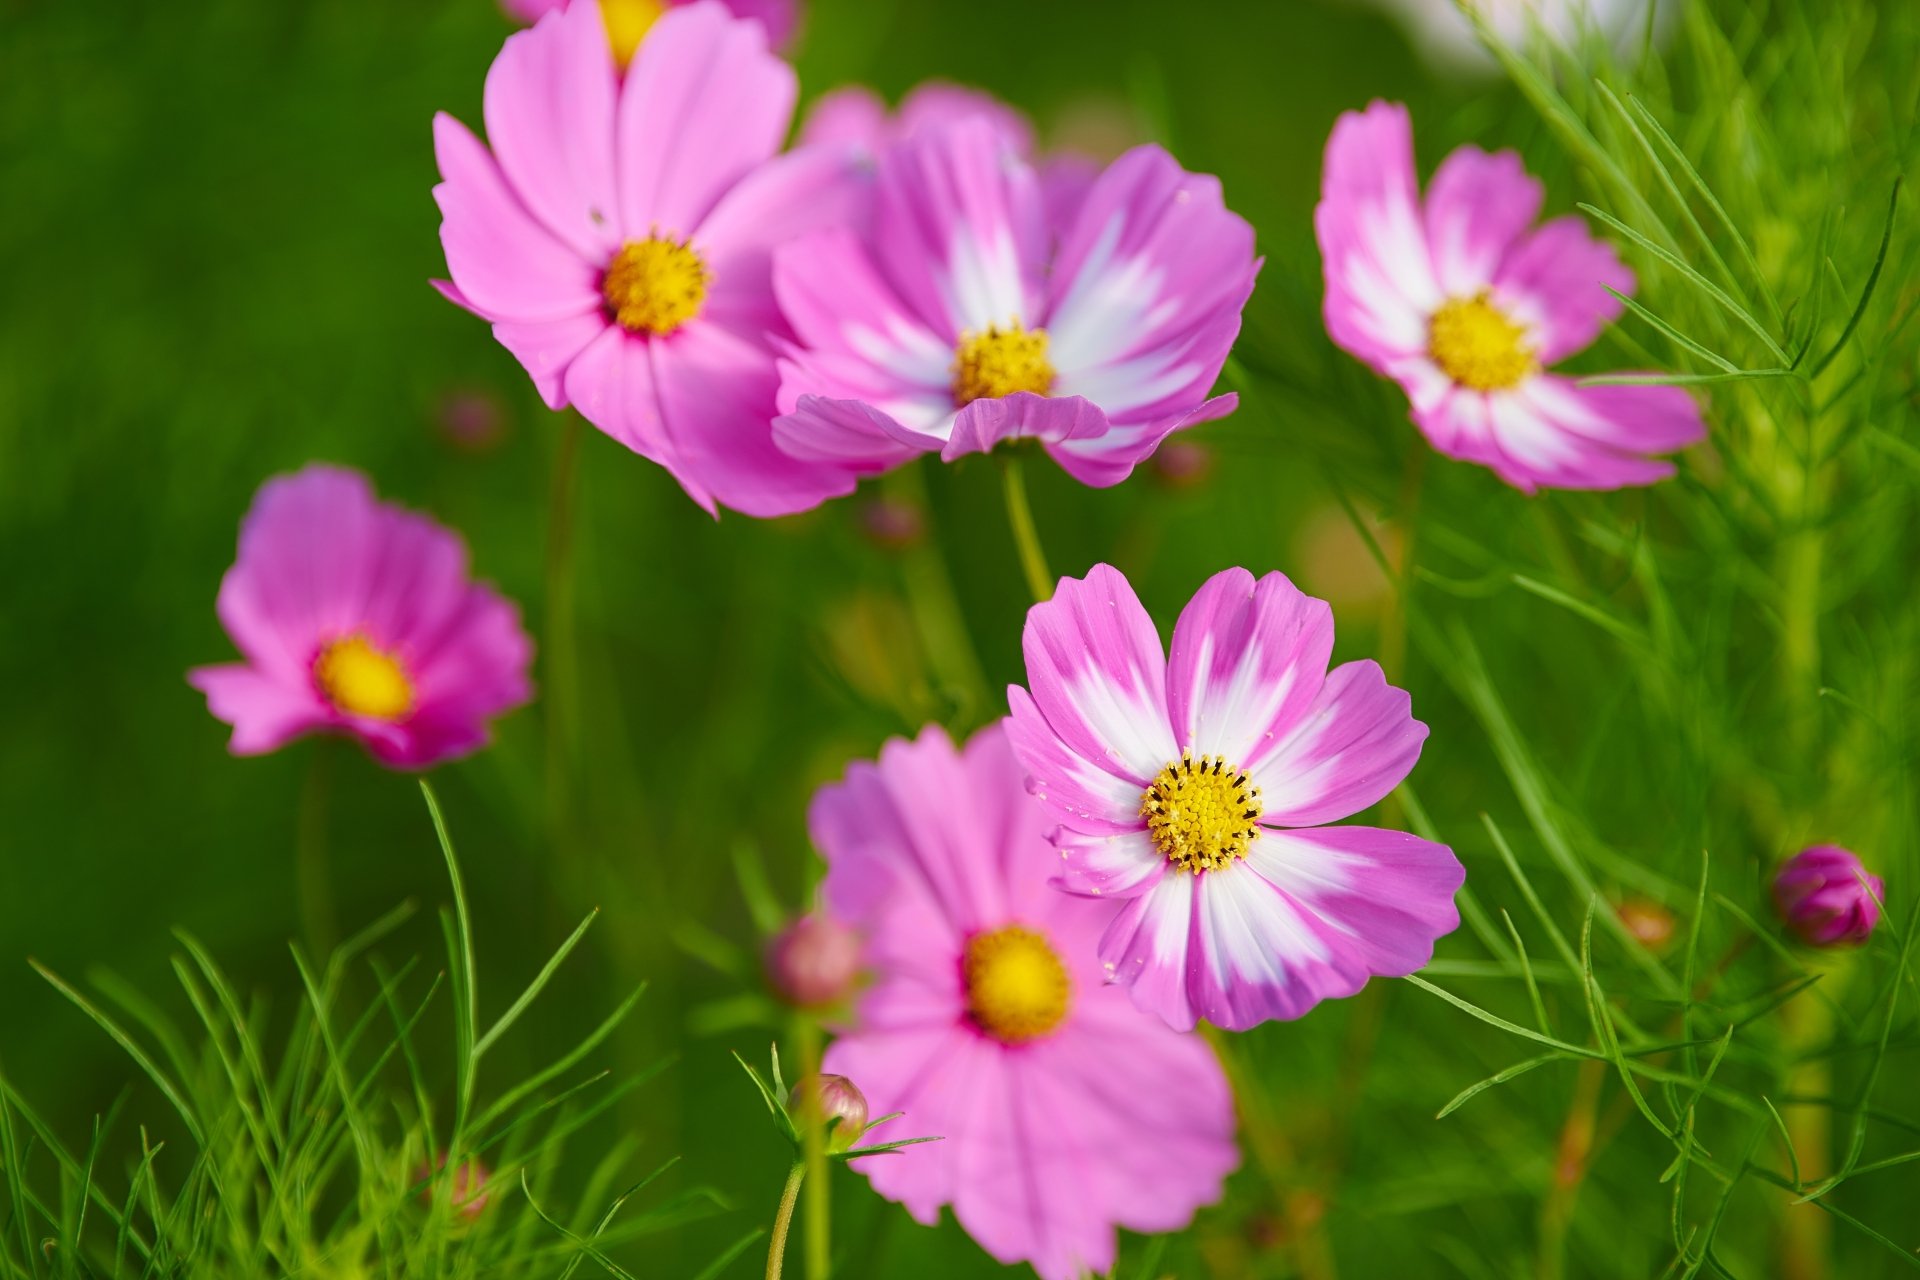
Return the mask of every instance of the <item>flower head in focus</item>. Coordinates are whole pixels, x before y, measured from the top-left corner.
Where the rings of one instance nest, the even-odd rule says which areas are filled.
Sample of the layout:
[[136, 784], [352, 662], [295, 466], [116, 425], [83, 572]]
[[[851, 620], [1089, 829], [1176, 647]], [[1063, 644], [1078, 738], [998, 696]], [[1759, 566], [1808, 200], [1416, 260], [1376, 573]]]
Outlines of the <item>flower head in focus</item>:
[[1275, 572], [1257, 580], [1240, 568], [1211, 577], [1181, 612], [1168, 653], [1125, 577], [1099, 564], [1082, 580], [1063, 578], [1054, 597], [1030, 610], [1023, 640], [1029, 687], [1010, 689], [1009, 737], [1034, 790], [1057, 824], [1058, 888], [1125, 904], [1097, 944], [1108, 979], [1130, 986], [1135, 1004], [1186, 1030], [1200, 1018], [1236, 1031], [1269, 1019], [1300, 1017], [1322, 999], [1352, 995], [1372, 976], [1404, 976], [1428, 963], [1435, 940], [1459, 925], [1453, 899], [1465, 872], [1448, 848], [1399, 831], [1335, 824], [1379, 802], [1412, 770], [1428, 731], [1410, 715], [1410, 699], [1369, 660], [1327, 669], [1335, 633], [1330, 609]]
[[857, 221], [869, 195], [849, 156], [821, 147], [777, 156], [797, 93], [794, 71], [770, 52], [760, 23], [734, 17], [715, 0], [666, 12], [623, 71], [595, 4], [575, 4], [510, 37], [486, 78], [485, 115], [490, 149], [444, 112], [434, 119], [442, 241], [452, 280], [438, 285], [449, 298], [491, 322], [497, 339], [521, 361], [550, 408], [574, 407], [605, 433], [666, 468], [697, 503], [765, 516], [805, 509], [844, 487], [838, 469], [799, 461], [774, 446], [770, 428], [778, 382], [773, 343], [787, 333], [770, 286], [771, 250], [800, 233]]
[[1237, 1163], [1231, 1098], [1222, 1071], [1204, 1040], [1176, 1033], [1132, 1008], [1124, 992], [1106, 984], [1092, 951], [1114, 907], [1056, 893], [1046, 883], [1057, 856], [1046, 842], [1047, 813], [1027, 795], [1003, 729], [994, 725], [958, 751], [938, 726], [885, 746], [877, 763], [860, 763], [814, 797], [809, 826], [829, 866], [823, 892], [833, 910], [867, 930], [875, 983], [859, 1003], [859, 1027], [830, 1046], [824, 1068], [856, 1079], [875, 1109], [905, 1112], [905, 1124], [943, 1140], [903, 1154], [857, 1162], [877, 1190], [931, 1225], [946, 1204], [977, 1242], [1004, 1264], [1028, 1260], [1044, 1280], [1068, 1280], [1109, 1269], [1114, 1261], [1116, 1225], [1143, 1232], [1175, 1231], [1221, 1192], [1223, 1178]]
[[[643, 39], [668, 10], [698, 2], [694, 0], [578, 0], [583, 5], [599, 5], [616, 56], [622, 67], [630, 61]], [[766, 30], [768, 42], [775, 48], [784, 47], [793, 36], [798, 16], [799, 0], [721, 0], [735, 17], [757, 20]], [[533, 24], [550, 12], [566, 9], [575, 0], [501, 0], [505, 12], [522, 23]]]
[[1774, 877], [1773, 898], [1784, 923], [1802, 942], [1815, 947], [1849, 946], [1865, 942], [1878, 923], [1885, 897], [1884, 881], [1867, 873], [1857, 854], [1837, 845], [1819, 845], [1805, 849], [1786, 862]]
[[1337, 121], [1327, 146], [1322, 196], [1314, 218], [1326, 276], [1325, 321], [1332, 340], [1407, 391], [1415, 423], [1435, 448], [1450, 457], [1487, 466], [1515, 488], [1609, 489], [1656, 482], [1673, 474], [1673, 465], [1654, 456], [1685, 448], [1706, 436], [1698, 405], [1685, 389], [1658, 385], [1582, 385], [1547, 368], [1590, 345], [1623, 308], [1612, 292], [1631, 294], [1635, 278], [1608, 243], [1595, 239], [1576, 215], [1534, 226], [1544, 192], [1514, 153], [1460, 147], [1443, 162], [1422, 197], [1415, 174], [1410, 120], [1404, 106], [1377, 102]]
[[783, 362], [776, 440], [793, 457], [842, 469], [848, 483], [931, 451], [950, 461], [1019, 438], [1035, 438], [1075, 478], [1097, 487], [1117, 484], [1172, 432], [1231, 412], [1236, 396], [1208, 397], [1233, 342], [1258, 268], [1251, 226], [1225, 208], [1217, 179], [1187, 173], [1160, 147], [1138, 146], [1107, 167], [1080, 198], [1069, 229], [1055, 235], [1035, 168], [990, 120], [975, 115], [921, 133], [880, 155], [872, 237], [830, 229], [784, 247], [776, 255], [774, 287], [799, 340]]
[[465, 546], [458, 535], [421, 515], [378, 502], [363, 475], [322, 464], [263, 484], [241, 526], [238, 559], [221, 582], [217, 614], [245, 661], [193, 669], [188, 681], [206, 695], [210, 712], [233, 727], [231, 750], [238, 755], [264, 754], [305, 733], [332, 732], [357, 738], [385, 765], [418, 770], [484, 746], [491, 719], [529, 700], [532, 648], [514, 604], [469, 577]]

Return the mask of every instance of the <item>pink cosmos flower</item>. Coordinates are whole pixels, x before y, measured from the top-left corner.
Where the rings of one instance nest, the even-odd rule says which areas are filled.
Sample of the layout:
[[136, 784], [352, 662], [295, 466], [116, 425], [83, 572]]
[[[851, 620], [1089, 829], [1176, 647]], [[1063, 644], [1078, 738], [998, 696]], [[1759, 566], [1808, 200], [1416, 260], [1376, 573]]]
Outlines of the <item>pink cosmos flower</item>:
[[877, 1190], [929, 1225], [948, 1204], [963, 1227], [998, 1261], [1029, 1261], [1044, 1280], [1071, 1280], [1113, 1265], [1116, 1225], [1143, 1232], [1177, 1231], [1218, 1194], [1237, 1160], [1231, 1095], [1207, 1044], [1141, 1016], [1093, 963], [1093, 946], [1115, 909], [1050, 891], [1046, 812], [1023, 791], [1021, 773], [999, 725], [982, 731], [960, 752], [937, 726], [884, 747], [877, 764], [859, 763], [815, 796], [809, 826], [829, 865], [823, 893], [832, 909], [866, 930], [875, 983], [859, 1004], [859, 1028], [830, 1047], [823, 1068], [856, 1080], [876, 1113], [905, 1112], [914, 1133], [943, 1136], [941, 1141], [857, 1163]]
[[1201, 1018], [1237, 1031], [1271, 1018], [1299, 1018], [1322, 999], [1352, 995], [1373, 975], [1406, 976], [1429, 962], [1435, 940], [1459, 925], [1453, 899], [1465, 872], [1448, 848], [1402, 832], [1359, 826], [1327, 826], [1376, 804], [1411, 771], [1428, 730], [1410, 715], [1410, 700], [1369, 660], [1327, 669], [1334, 638], [1331, 610], [1274, 572], [1259, 580], [1237, 567], [1212, 576], [1180, 614], [1169, 655], [1125, 577], [1100, 564], [1084, 580], [1062, 579], [1053, 598], [1029, 611], [1023, 643], [1030, 689], [1010, 688], [1009, 736], [1034, 791], [1060, 825], [1051, 836], [1062, 857], [1057, 888], [1126, 903], [1097, 944], [1110, 980], [1131, 986], [1134, 1003], [1184, 1030]]
[[488, 742], [490, 719], [529, 701], [532, 648], [513, 603], [469, 577], [466, 550], [460, 536], [422, 515], [378, 502], [366, 478], [354, 471], [318, 464], [263, 484], [241, 526], [237, 561], [222, 579], [217, 614], [245, 661], [193, 669], [188, 681], [206, 695], [211, 714], [234, 727], [229, 749], [236, 755], [264, 754], [308, 733], [327, 732], [356, 737], [382, 764], [416, 770], [471, 752]]
[[[668, 9], [688, 5], [696, 0], [597, 0], [621, 65], [628, 63], [644, 37]], [[722, 0], [736, 17], [758, 20], [763, 25], [773, 46], [782, 47], [792, 38], [797, 19], [798, 0]], [[502, 6], [510, 16], [524, 23], [533, 24], [548, 13], [566, 8], [571, 0], [502, 0]]]
[[1772, 887], [1777, 910], [1791, 931], [1804, 943], [1818, 947], [1854, 946], [1866, 941], [1878, 924], [1885, 895], [1884, 881], [1867, 873], [1858, 855], [1838, 845], [1818, 845], [1803, 850], [1780, 867]]
[[1316, 225], [1326, 279], [1325, 320], [1333, 341], [1406, 389], [1416, 425], [1440, 453], [1487, 466], [1515, 488], [1608, 489], [1655, 482], [1673, 474], [1672, 464], [1649, 456], [1678, 450], [1705, 438], [1698, 404], [1679, 387], [1645, 385], [1584, 387], [1545, 368], [1587, 347], [1623, 309], [1607, 288], [1630, 294], [1636, 282], [1610, 245], [1591, 236], [1582, 220], [1570, 215], [1534, 228], [1544, 193], [1515, 154], [1461, 147], [1444, 160], [1422, 200], [1415, 174], [1409, 116], [1402, 105], [1375, 102], [1364, 112], [1343, 114], [1329, 139]]
[[847, 483], [930, 451], [948, 460], [1020, 437], [1034, 437], [1073, 476], [1097, 487], [1117, 484], [1171, 432], [1231, 412], [1236, 396], [1207, 397], [1240, 327], [1240, 314], [1258, 270], [1251, 226], [1224, 208], [1217, 179], [1185, 172], [1158, 146], [1141, 146], [1121, 156], [1091, 185], [1064, 235], [1050, 235], [1036, 171], [992, 123], [975, 115], [920, 134], [880, 155], [872, 240], [842, 228], [821, 232], [776, 251], [775, 289], [800, 342], [783, 362], [776, 439], [794, 457], [845, 468]]
[[604, 432], [665, 467], [710, 513], [719, 502], [757, 516], [813, 507], [841, 483], [836, 468], [801, 463], [774, 447], [770, 429], [778, 377], [772, 343], [786, 332], [770, 284], [771, 248], [796, 234], [856, 219], [868, 196], [845, 153], [817, 148], [773, 158], [786, 132], [796, 93], [795, 73], [767, 50], [764, 29], [709, 0], [667, 12], [624, 74], [616, 65], [596, 6], [578, 3], [509, 38], [486, 79], [485, 114], [492, 151], [445, 113], [435, 117], [442, 237], [452, 281], [439, 286], [449, 298], [493, 323], [495, 336], [524, 364], [549, 407], [574, 406]]

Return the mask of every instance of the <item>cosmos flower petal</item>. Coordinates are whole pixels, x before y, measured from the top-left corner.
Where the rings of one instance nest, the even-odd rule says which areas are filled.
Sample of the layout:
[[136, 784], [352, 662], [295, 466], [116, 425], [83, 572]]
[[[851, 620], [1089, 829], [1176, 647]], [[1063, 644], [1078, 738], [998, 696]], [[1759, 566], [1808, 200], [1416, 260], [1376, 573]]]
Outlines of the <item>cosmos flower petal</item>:
[[1008, 737], [1026, 772], [1028, 790], [1080, 831], [1103, 835], [1139, 829], [1143, 784], [1115, 774], [1111, 762], [1090, 760], [1077, 753], [1059, 735], [1024, 688], [1009, 688], [1010, 716], [1006, 723]]
[[1053, 883], [1056, 887], [1075, 894], [1116, 899], [1134, 897], [1151, 889], [1161, 876], [1168, 873], [1168, 862], [1144, 829], [1101, 833], [1085, 833], [1062, 827], [1049, 838], [1062, 854], [1061, 868]]
[[236, 757], [270, 753], [294, 739], [325, 726], [331, 718], [325, 702], [312, 687], [277, 679], [243, 663], [198, 667], [189, 672], [188, 682], [207, 697], [209, 711], [215, 718], [233, 726], [229, 749]]
[[1513, 392], [1486, 396], [1487, 429], [1497, 454], [1487, 462], [1503, 479], [1526, 492], [1542, 486], [1570, 489], [1608, 489], [1653, 483], [1672, 474], [1673, 464], [1615, 447], [1571, 426], [1575, 424], [1595, 432], [1630, 432], [1633, 427], [1600, 418], [1577, 398], [1549, 395], [1542, 401], [1532, 394], [1528, 383]]
[[[609, 325], [566, 369], [563, 388], [568, 401], [596, 427], [635, 452], [671, 470], [676, 450], [665, 425], [648, 343], [616, 325]], [[710, 514], [716, 510], [712, 496], [689, 485], [689, 478], [674, 470], [675, 477]]]
[[1113, 981], [1127, 986], [1135, 1008], [1157, 1016], [1176, 1031], [1191, 1031], [1200, 1016], [1189, 990], [1190, 953], [1197, 945], [1198, 926], [1195, 874], [1165, 874], [1144, 893], [1127, 900], [1100, 940], [1098, 955]]
[[1128, 478], [1136, 466], [1150, 457], [1159, 444], [1176, 431], [1226, 416], [1238, 408], [1238, 394], [1232, 392], [1205, 401], [1189, 410], [1142, 423], [1110, 427], [1103, 436], [1049, 441], [1046, 452], [1069, 474], [1090, 487], [1112, 487]]
[[1324, 312], [1327, 328], [1336, 343], [1384, 374], [1392, 360], [1425, 350], [1428, 316], [1443, 300], [1431, 256], [1415, 178], [1410, 120], [1404, 106], [1375, 101], [1364, 112], [1344, 114], [1336, 123], [1326, 150], [1322, 199], [1315, 212], [1315, 225], [1322, 252], [1326, 287]]
[[434, 120], [435, 151], [443, 181], [433, 191], [442, 213], [441, 239], [454, 284], [470, 305], [491, 320], [544, 321], [576, 316], [601, 305], [596, 267], [555, 236], [529, 213], [507, 184], [493, 158], [465, 126], [442, 112]]
[[1045, 396], [1029, 392], [1017, 392], [1008, 395], [975, 400], [960, 410], [942, 452], [943, 461], [951, 461], [970, 453], [987, 453], [1002, 442], [1031, 438], [1051, 444], [1101, 439], [1110, 429], [1110, 423], [1099, 407], [1078, 396]]
[[626, 239], [643, 238], [654, 231], [679, 236], [691, 235], [730, 187], [777, 152], [789, 125], [798, 89], [793, 69], [769, 51], [765, 29], [759, 23], [734, 20], [719, 4], [699, 4], [671, 10], [649, 32], [629, 69], [619, 103], [616, 144], [621, 161], [619, 180], [621, 231]]
[[1234, 568], [1217, 573], [1204, 584], [1182, 612], [1173, 634], [1168, 670], [1168, 707], [1180, 751], [1199, 756], [1221, 756], [1229, 767], [1245, 769], [1295, 733], [1320, 693], [1335, 636], [1331, 611], [1325, 602], [1301, 593], [1282, 573], [1269, 573], [1257, 581], [1244, 569]]
[[1041, 281], [1047, 244], [1041, 195], [1031, 168], [1014, 157], [1002, 132], [987, 120], [969, 116], [942, 128], [928, 130], [881, 155], [874, 228], [876, 257], [887, 279], [914, 314], [951, 346], [963, 334], [1018, 322], [1031, 326], [1040, 313]]
[[526, 369], [543, 401], [551, 409], [560, 410], [569, 404], [566, 388], [567, 372], [575, 359], [610, 327], [604, 311], [596, 306], [593, 310], [558, 320], [532, 322], [500, 321], [493, 325], [494, 336]]
[[1039, 159], [1037, 166], [1047, 224], [1057, 237], [1064, 238], [1075, 224], [1088, 195], [1103, 170], [1101, 164], [1089, 156], [1073, 152], [1058, 152]]
[[509, 37], [487, 74], [483, 116], [492, 153], [514, 191], [545, 227], [587, 261], [603, 261], [619, 248], [613, 118], [618, 78], [597, 4], [575, 4], [559, 17]]
[[1613, 244], [1594, 236], [1583, 219], [1572, 214], [1543, 224], [1518, 243], [1501, 265], [1493, 281], [1496, 297], [1518, 319], [1526, 323], [1537, 340], [1539, 358], [1549, 365], [1586, 348], [1622, 313], [1625, 305], [1608, 290], [1630, 295], [1636, 287], [1635, 275], [1621, 260]]
[[1140, 787], [1177, 756], [1167, 714], [1166, 663], [1156, 630], [1126, 578], [1111, 566], [1099, 564], [1084, 579], [1062, 578], [1052, 598], [1030, 609], [1022, 641], [1031, 698], [1055, 734], [1075, 754]]
[[777, 447], [799, 461], [839, 465], [858, 476], [880, 472], [921, 453], [939, 450], [943, 443], [939, 438], [911, 430], [887, 414], [859, 399], [808, 394], [800, 396], [794, 407], [773, 421], [773, 437]]
[[1615, 385], [1579, 386], [1575, 380], [1558, 375], [1545, 375], [1529, 380], [1518, 392], [1530, 408], [1565, 432], [1626, 453], [1637, 454], [1671, 452], [1699, 444], [1708, 434], [1697, 399], [1682, 387], [1655, 385]]
[[[877, 403], [893, 397], [932, 394], [951, 411], [953, 348], [907, 308], [881, 275], [864, 245], [850, 229], [822, 231], [785, 246], [774, 255], [773, 285], [781, 308], [809, 353], [848, 357], [849, 372]], [[796, 378], [783, 386], [783, 403], [802, 394], [820, 394], [822, 390]]]
[[1379, 802], [1412, 772], [1428, 728], [1412, 717], [1410, 695], [1387, 682], [1378, 664], [1363, 659], [1333, 669], [1294, 731], [1246, 766], [1262, 792], [1263, 824], [1286, 826], [1311, 826], [1345, 819]]
[[1425, 200], [1425, 225], [1436, 278], [1441, 291], [1449, 297], [1471, 297], [1492, 285], [1510, 250], [1538, 217], [1545, 196], [1541, 182], [1528, 174], [1520, 157], [1511, 150], [1490, 154], [1472, 146], [1459, 147], [1447, 157], [1431, 179]]
[[[1054, 264], [1046, 323], [1058, 395], [1086, 395], [1115, 417], [1154, 417], [1194, 404], [1212, 388], [1229, 349], [1257, 271], [1252, 226], [1225, 208], [1218, 178], [1185, 172], [1163, 149], [1149, 145], [1129, 150], [1102, 173], [1084, 197]], [[1204, 330], [1209, 340], [1193, 340]]]

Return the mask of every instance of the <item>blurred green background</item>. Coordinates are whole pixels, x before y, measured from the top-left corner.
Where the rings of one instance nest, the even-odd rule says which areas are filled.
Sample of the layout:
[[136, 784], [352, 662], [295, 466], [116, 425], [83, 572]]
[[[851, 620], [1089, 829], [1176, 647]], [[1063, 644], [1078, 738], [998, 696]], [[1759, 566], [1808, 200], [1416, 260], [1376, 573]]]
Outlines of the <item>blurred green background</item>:
[[[350, 929], [409, 897], [430, 909], [448, 897], [419, 790], [342, 744], [305, 742], [266, 759], [234, 760], [183, 672], [231, 654], [211, 607], [243, 511], [262, 478], [321, 458], [365, 468], [381, 491], [462, 529], [478, 572], [517, 599], [542, 640], [548, 483], [561, 428], [484, 326], [427, 288], [441, 270], [429, 119], [440, 108], [478, 126], [483, 75], [510, 25], [488, 0], [134, 5], [0, 2], [0, 1066], [76, 1141], [133, 1074], [121, 1053], [25, 966], [30, 955], [71, 978], [111, 969], [182, 1013], [166, 964], [174, 924], [189, 928], [254, 989], [296, 998], [287, 941], [301, 930], [293, 850], [306, 781], [323, 751], [335, 914]], [[605, 915], [541, 1003], [487, 1063], [504, 1080], [571, 1043], [642, 979], [651, 988], [607, 1060], [627, 1068], [678, 1059], [616, 1114], [654, 1159], [685, 1155], [670, 1181], [715, 1186], [736, 1210], [647, 1246], [647, 1274], [686, 1275], [772, 1210], [785, 1155], [728, 1050], [762, 1054], [777, 1027], [721, 1026], [755, 987], [688, 954], [688, 923], [752, 956], [759, 945], [734, 869], [737, 850], [753, 850], [789, 904], [804, 893], [807, 796], [851, 760], [935, 717], [970, 731], [1017, 678], [1024, 595], [991, 463], [925, 468], [890, 485], [893, 498], [924, 505], [928, 540], [902, 552], [869, 535], [869, 493], [790, 521], [709, 520], [658, 470], [588, 430], [576, 527], [580, 680], [569, 837], [556, 846], [545, 821], [543, 701], [505, 720], [495, 749], [435, 774], [474, 897], [484, 1011], [498, 1011], [591, 906]], [[1398, 399], [1325, 341], [1310, 220], [1322, 143], [1336, 114], [1380, 95], [1412, 103], [1424, 168], [1463, 138], [1522, 146], [1563, 212], [1579, 189], [1516, 94], [1494, 82], [1435, 77], [1378, 13], [1345, 4], [818, 0], [796, 51], [805, 98], [856, 81], [894, 98], [928, 76], [982, 85], [1029, 111], [1050, 139], [1160, 137], [1193, 169], [1217, 172], [1267, 255], [1242, 354], [1265, 371], [1234, 419], [1200, 434], [1211, 468], [1180, 484], [1154, 468], [1107, 492], [1030, 468], [1039, 527], [1057, 573], [1109, 558], [1127, 571], [1164, 627], [1203, 577], [1228, 564], [1281, 569], [1336, 604], [1343, 658], [1374, 654], [1385, 586], [1332, 495], [1371, 513], [1393, 505], [1415, 440]], [[1503, 1103], [1433, 1122], [1446, 1099], [1525, 1050], [1402, 983], [1247, 1038], [1286, 1147], [1263, 1153], [1284, 1197], [1312, 1197], [1346, 1274], [1504, 1274], [1532, 1240], [1571, 1076], [1540, 1071]], [[1762, 867], [1799, 835], [1717, 827], [1682, 743], [1654, 740], [1583, 622], [1518, 592], [1459, 602], [1516, 717], [1620, 866], [1659, 864], [1609, 881], [1609, 892], [1690, 896], [1701, 844], [1731, 837], [1723, 884], [1752, 904]], [[1521, 912], [1477, 815], [1523, 826], [1480, 724], [1415, 648], [1403, 670], [1433, 739], [1412, 784], [1492, 904]], [[1627, 1135], [1575, 1219], [1576, 1273], [1649, 1276], [1665, 1264], [1663, 1154]], [[1446, 570], [1462, 535], [1524, 564], [1541, 554], [1538, 509], [1482, 472], [1433, 459], [1422, 504], [1446, 514], [1423, 544]], [[926, 1232], [843, 1176], [839, 1229], [881, 1275], [978, 1276], [991, 1266], [951, 1225]], [[1180, 1274], [1280, 1274], [1281, 1224], [1254, 1174], [1164, 1262]], [[976, 661], [922, 640], [915, 619], [942, 608], [947, 578]], [[428, 909], [382, 950], [432, 955], [440, 944]], [[1854, 1211], [1881, 1219], [1913, 1181], [1863, 1183]], [[1716, 567], [1704, 551], [1678, 564], [1706, 591]], [[1555, 499], [1569, 520], [1601, 514], [1605, 499]], [[460, 414], [497, 425], [478, 443], [448, 429]], [[1464, 933], [1440, 951], [1466, 963], [1484, 954]], [[1618, 520], [1640, 520], [1649, 498], [1613, 499]], [[1475, 994], [1512, 1013], [1513, 984]], [[1915, 1069], [1909, 1033], [1887, 1070]], [[1734, 1256], [1767, 1257], [1758, 1226]]]

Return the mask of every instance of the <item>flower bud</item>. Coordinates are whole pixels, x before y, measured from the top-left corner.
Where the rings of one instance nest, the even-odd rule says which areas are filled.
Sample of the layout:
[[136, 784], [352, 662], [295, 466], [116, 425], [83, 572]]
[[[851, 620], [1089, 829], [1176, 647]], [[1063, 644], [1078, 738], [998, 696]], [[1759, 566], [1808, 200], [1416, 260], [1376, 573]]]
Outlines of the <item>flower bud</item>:
[[1661, 904], [1645, 898], [1629, 898], [1616, 906], [1617, 917], [1632, 936], [1651, 952], [1660, 953], [1672, 942], [1676, 926], [1674, 915]]
[[853, 1147], [867, 1126], [868, 1108], [865, 1097], [849, 1078], [838, 1075], [808, 1075], [795, 1083], [789, 1096], [788, 1105], [797, 1122], [804, 1126], [815, 1117], [808, 1113], [816, 1111], [820, 1123], [830, 1126], [826, 1132], [827, 1149], [831, 1152], [843, 1152]]
[[861, 940], [856, 931], [822, 912], [799, 917], [771, 941], [766, 953], [766, 968], [771, 985], [782, 999], [799, 1008], [819, 1008], [840, 1003], [854, 992], [861, 966]]
[[[468, 1221], [476, 1220], [487, 1208], [492, 1195], [487, 1187], [491, 1174], [477, 1158], [470, 1158], [451, 1176], [450, 1201], [454, 1212]], [[421, 1193], [424, 1202], [432, 1206], [439, 1194], [439, 1188], [433, 1175], [446, 1168], [446, 1159], [443, 1153], [431, 1168], [423, 1165], [416, 1173], [416, 1181], [430, 1180]]]
[[1863, 943], [1877, 925], [1885, 886], [1879, 877], [1867, 875], [1860, 859], [1853, 852], [1833, 844], [1809, 847], [1787, 861], [1774, 878], [1773, 892], [1777, 909], [1790, 930], [1803, 942], [1820, 948]]
[[475, 390], [454, 390], [443, 395], [436, 406], [436, 421], [441, 435], [448, 443], [465, 452], [484, 453], [498, 446], [506, 436], [505, 414], [496, 399], [487, 392]]
[[916, 544], [923, 537], [925, 525], [919, 509], [910, 504], [887, 498], [876, 498], [861, 507], [859, 515], [860, 527], [867, 538], [884, 550], [899, 551]]
[[1205, 445], [1176, 439], [1162, 443], [1152, 456], [1152, 466], [1155, 476], [1167, 487], [1178, 490], [1194, 488], [1204, 483], [1212, 472], [1213, 454]]

